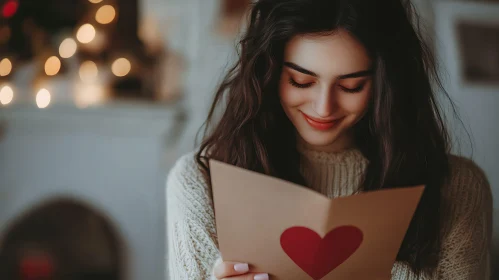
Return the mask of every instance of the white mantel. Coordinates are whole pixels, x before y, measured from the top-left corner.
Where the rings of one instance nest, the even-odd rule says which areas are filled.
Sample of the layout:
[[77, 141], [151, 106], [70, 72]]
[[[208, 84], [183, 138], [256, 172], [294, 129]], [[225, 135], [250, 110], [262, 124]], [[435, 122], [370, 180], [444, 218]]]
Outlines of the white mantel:
[[165, 176], [172, 163], [178, 157], [175, 147], [183, 124], [182, 107], [125, 103], [110, 103], [84, 109], [67, 104], [53, 104], [44, 110], [32, 105], [15, 105], [0, 109], [0, 121], [3, 132], [0, 137], [0, 231], [5, 228], [7, 222], [34, 203], [55, 195], [67, 195], [85, 200], [109, 215], [119, 228], [127, 246], [129, 280], [150, 279], [164, 279], [165, 255]]

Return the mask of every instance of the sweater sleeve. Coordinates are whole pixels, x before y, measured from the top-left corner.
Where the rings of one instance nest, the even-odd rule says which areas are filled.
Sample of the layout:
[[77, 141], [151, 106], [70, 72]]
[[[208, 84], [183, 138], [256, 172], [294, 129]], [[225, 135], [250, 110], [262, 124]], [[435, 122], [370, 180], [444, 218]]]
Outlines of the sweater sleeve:
[[167, 256], [169, 280], [195, 280], [215, 279], [212, 275], [212, 269], [215, 262], [219, 257], [214, 213], [210, 187], [196, 163], [193, 152], [180, 158], [175, 164], [168, 175], [166, 188], [167, 222]]
[[490, 253], [492, 229], [492, 196], [490, 186], [483, 171], [471, 161], [463, 158], [452, 157], [450, 182], [443, 191], [444, 205], [443, 211], [446, 227], [442, 245], [441, 258], [437, 271], [438, 279], [467, 280], [489, 280], [491, 271], [490, 264]]

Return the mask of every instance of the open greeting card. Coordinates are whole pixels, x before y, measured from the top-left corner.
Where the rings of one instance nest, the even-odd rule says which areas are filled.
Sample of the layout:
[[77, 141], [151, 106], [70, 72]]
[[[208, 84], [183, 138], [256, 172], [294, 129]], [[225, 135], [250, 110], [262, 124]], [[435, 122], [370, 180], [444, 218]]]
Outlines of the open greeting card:
[[348, 280], [354, 279], [371, 280], [389, 280], [396, 256], [424, 189], [424, 186], [401, 188], [363, 193], [351, 196], [332, 199], [307, 188], [288, 182], [216, 161], [210, 160], [210, 167], [219, 246], [223, 260], [249, 263], [251, 272], [265, 272], [270, 274], [271, 279], [288, 280]]

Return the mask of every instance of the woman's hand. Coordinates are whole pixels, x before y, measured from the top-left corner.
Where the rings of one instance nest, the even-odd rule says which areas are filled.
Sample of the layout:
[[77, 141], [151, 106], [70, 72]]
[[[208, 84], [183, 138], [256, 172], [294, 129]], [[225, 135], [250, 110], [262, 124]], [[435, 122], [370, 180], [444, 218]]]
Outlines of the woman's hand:
[[231, 280], [269, 280], [269, 277], [267, 273], [249, 273], [249, 265], [245, 263], [225, 262], [220, 262], [215, 266], [214, 270], [214, 274], [217, 279], [226, 280], [224, 279]]

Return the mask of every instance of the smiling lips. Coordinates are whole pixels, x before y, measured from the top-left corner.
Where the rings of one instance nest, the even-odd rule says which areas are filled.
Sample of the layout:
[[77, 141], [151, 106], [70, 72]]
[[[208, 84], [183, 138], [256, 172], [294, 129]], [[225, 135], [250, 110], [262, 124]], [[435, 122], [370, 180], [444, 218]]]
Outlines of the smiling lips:
[[332, 120], [322, 120], [314, 118], [311, 117], [302, 112], [302, 114], [305, 119], [308, 123], [309, 125], [318, 130], [327, 130], [332, 128], [343, 118]]

